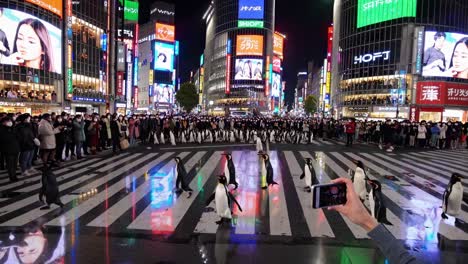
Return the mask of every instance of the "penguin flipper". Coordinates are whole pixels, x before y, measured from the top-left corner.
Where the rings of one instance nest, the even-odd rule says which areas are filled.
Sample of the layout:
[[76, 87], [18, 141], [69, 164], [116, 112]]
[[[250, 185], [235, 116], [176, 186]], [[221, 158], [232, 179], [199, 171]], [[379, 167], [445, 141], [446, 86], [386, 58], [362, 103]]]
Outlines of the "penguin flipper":
[[206, 204], [207, 207], [214, 199], [215, 197], [215, 191], [207, 200], [205, 204]]
[[238, 207], [240, 212], [242, 212], [242, 209], [240, 205], [233, 195], [232, 194], [228, 192], [229, 197]]
[[305, 176], [305, 173], [302, 173], [300, 177], [301, 181]]

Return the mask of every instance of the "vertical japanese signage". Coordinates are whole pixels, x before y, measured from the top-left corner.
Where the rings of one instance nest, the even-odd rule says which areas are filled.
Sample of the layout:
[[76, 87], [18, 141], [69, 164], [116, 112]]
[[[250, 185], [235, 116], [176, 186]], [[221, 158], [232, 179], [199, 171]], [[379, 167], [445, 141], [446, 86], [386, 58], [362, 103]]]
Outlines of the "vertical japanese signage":
[[[231, 41], [229, 38], [227, 41], [226, 53], [227, 51], [226, 64], [226, 76], [225, 93], [228, 94], [230, 93], [230, 88], [231, 70]], [[203, 54], [202, 57], [203, 59]], [[202, 60], [201, 63], [203, 62]]]
[[149, 84], [153, 84], [154, 82], [154, 71], [153, 70], [149, 70]]
[[331, 70], [332, 60], [333, 40], [333, 28], [331, 25], [330, 27], [328, 27], [327, 50], [327, 54], [326, 75], [326, 88], [324, 100], [325, 106], [325, 111], [329, 111], [330, 107], [330, 103], [331, 83]]
[[270, 69], [272, 70], [272, 64], [270, 68], [270, 66], [270, 56], [267, 56], [266, 59], [266, 70], [265, 87], [265, 96], [268, 97], [269, 93], [269, 86], [271, 82], [270, 80], [271, 76], [271, 74]]
[[126, 89], [125, 93], [130, 93], [133, 86], [133, 80], [132, 82], [133, 75], [132, 77], [133, 71], [133, 67], [132, 63], [128, 63], [127, 66], [127, 76], [126, 85]]
[[277, 33], [276, 32], [273, 36], [273, 50], [274, 54], [278, 55], [282, 60], [283, 58], [284, 37], [281, 35]]
[[138, 85], [138, 70], [139, 66], [138, 64], [139, 62], [138, 57], [136, 57], [134, 58], [133, 71], [133, 85], [136, 86]]
[[139, 90], [138, 92], [138, 87], [134, 87], [134, 108], [138, 108], [138, 94]]
[[117, 88], [116, 95], [119, 96], [123, 96], [123, 87], [124, 77], [124, 73], [122, 72], [117, 72], [117, 86], [116, 84]]
[[66, 79], [67, 86], [66, 84], [67, 90], [67, 99], [72, 99], [73, 89], [73, 74], [72, 53], [72, 4], [72, 0], [67, 0], [67, 81]]

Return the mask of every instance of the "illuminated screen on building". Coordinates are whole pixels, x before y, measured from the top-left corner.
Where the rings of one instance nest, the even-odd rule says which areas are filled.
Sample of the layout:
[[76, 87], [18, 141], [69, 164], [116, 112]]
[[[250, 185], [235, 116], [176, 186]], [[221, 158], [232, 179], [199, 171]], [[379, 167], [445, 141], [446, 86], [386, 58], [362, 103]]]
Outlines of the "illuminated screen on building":
[[166, 71], [172, 72], [174, 69], [174, 45], [165, 43], [157, 42], [155, 42], [154, 45], [154, 68], [155, 70]]
[[34, 16], [15, 10], [4, 8], [1, 15], [0, 31], [4, 36], [0, 42], [0, 64], [16, 65], [53, 72], [60, 74], [62, 73], [62, 33], [60, 29]]
[[262, 56], [263, 54], [263, 36], [261, 35], [239, 35], [237, 36], [236, 47], [236, 55], [239, 56], [245, 55], [252, 56]]
[[156, 84], [155, 87], [154, 91], [155, 101], [159, 102], [160, 103], [173, 103], [174, 86], [170, 84]]
[[357, 28], [359, 28], [370, 25], [394, 19], [405, 17], [416, 17], [417, 0], [358, 0], [358, 5]]
[[51, 12], [56, 14], [61, 17], [62, 17], [62, 4], [63, 4], [62, 0], [27, 0], [25, 1], [34, 4], [43, 8]]
[[275, 54], [281, 57], [282, 59], [283, 55], [283, 50], [284, 40], [283, 36], [282, 36], [278, 34], [274, 34], [273, 38], [274, 42], [273, 49], [274, 54]]
[[262, 80], [263, 72], [263, 60], [261, 59], [256, 59], [248, 58], [246, 59], [236, 59], [235, 64], [235, 75], [234, 79], [237, 80]]
[[464, 34], [444, 32], [426, 31], [425, 36], [424, 53], [422, 61], [423, 71], [423, 76], [450, 77], [464, 79], [468, 79], [468, 35]]
[[263, 20], [264, 16], [264, 0], [239, 0], [239, 11], [238, 18], [241, 19], [256, 19]]
[[130, 21], [138, 21], [139, 13], [139, 2], [126, 0], [123, 3], [123, 0], [119, 0], [121, 7], [118, 8], [124, 8], [124, 19]]
[[281, 75], [273, 72], [272, 79], [271, 96], [277, 98], [280, 96], [281, 86]]
[[175, 26], [171, 25], [164, 24], [160, 23], [156, 23], [156, 39], [159, 40], [170, 42], [174, 42], [175, 40]]

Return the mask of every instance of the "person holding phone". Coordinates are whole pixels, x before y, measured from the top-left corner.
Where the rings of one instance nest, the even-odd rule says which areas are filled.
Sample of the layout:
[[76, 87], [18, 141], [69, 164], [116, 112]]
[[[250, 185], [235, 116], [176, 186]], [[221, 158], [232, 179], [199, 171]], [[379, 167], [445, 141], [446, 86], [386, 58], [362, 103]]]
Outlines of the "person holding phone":
[[368, 236], [375, 242], [385, 257], [387, 257], [391, 264], [415, 264], [420, 262], [406, 250], [403, 246], [383, 225], [378, 223], [369, 213], [360, 200], [359, 197], [354, 190], [353, 184], [351, 180], [346, 178], [341, 178], [332, 180], [333, 184], [346, 184], [346, 200], [345, 204], [329, 207], [328, 210], [333, 210], [340, 213], [356, 224], [360, 226], [368, 232]]

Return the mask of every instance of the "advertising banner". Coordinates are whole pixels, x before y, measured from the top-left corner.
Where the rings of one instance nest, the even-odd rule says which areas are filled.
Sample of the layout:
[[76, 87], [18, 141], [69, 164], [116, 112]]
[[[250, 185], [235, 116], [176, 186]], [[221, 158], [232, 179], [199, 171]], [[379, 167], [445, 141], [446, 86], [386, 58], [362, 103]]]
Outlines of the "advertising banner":
[[263, 36], [259, 35], [239, 35], [237, 36], [236, 55], [239, 56], [245, 55], [252, 56], [262, 56], [263, 54]]
[[446, 104], [451, 105], [455, 105], [468, 106], [468, 84], [451, 83], [447, 83], [446, 86], [447, 87]]
[[271, 95], [272, 97], [279, 98], [281, 89], [281, 75], [276, 73], [273, 73], [272, 78]]
[[157, 42], [155, 42], [154, 50], [155, 54], [154, 69], [157, 70], [171, 72], [174, 70], [174, 45], [165, 43]]
[[156, 39], [159, 40], [170, 42], [174, 42], [175, 40], [175, 26], [171, 25], [164, 24], [160, 23], [156, 23]]
[[273, 56], [273, 71], [279, 73], [281, 72], [281, 59], [275, 56], [274, 58]]
[[170, 84], [156, 84], [155, 87], [155, 102], [164, 103], [173, 103], [174, 86]]
[[256, 19], [263, 20], [264, 16], [264, 0], [239, 0], [239, 11], [238, 18], [241, 19]]
[[257, 80], [261, 81], [263, 76], [263, 60], [261, 59], [236, 59], [235, 64], [235, 75], [234, 79], [237, 80]]
[[230, 93], [231, 73], [231, 56], [228, 52], [226, 59], [226, 72], [225, 89], [225, 93], [228, 94]]
[[123, 3], [123, 0], [119, 0], [121, 8], [124, 6], [124, 19], [130, 21], [138, 21], [139, 11], [139, 2], [126, 0]]
[[10, 9], [3, 8], [3, 13], [0, 13], [1, 20], [0, 27], [0, 37], [0, 64], [14, 65], [53, 72], [60, 74], [62, 73], [62, 31], [51, 24], [26, 13]]
[[124, 77], [124, 73], [122, 72], [117, 72], [117, 88], [116, 95], [119, 96], [123, 96], [123, 87]]
[[58, 16], [62, 17], [62, 7], [63, 3], [62, 0], [27, 0], [25, 1], [34, 4], [47, 10], [58, 15]]
[[125, 44], [122, 42], [118, 42], [117, 45], [117, 70], [120, 71], [124, 71], [126, 70], [125, 63], [126, 55], [125, 48]]
[[463, 106], [468, 106], [468, 84], [460, 83], [438, 82], [433, 82], [430, 81], [426, 82], [418, 82], [417, 87], [417, 96], [416, 100], [417, 104], [426, 105], [440, 105]]
[[254, 20], [239, 20], [238, 23], [238, 27], [241, 28], [263, 28], [264, 26], [264, 21]]
[[357, 29], [365, 26], [374, 24], [394, 19], [405, 17], [416, 17], [417, 0], [358, 0], [358, 6]]
[[280, 35], [275, 33], [273, 37], [274, 38], [273, 45], [273, 50], [274, 54], [278, 55], [281, 59], [283, 56], [283, 52], [284, 40], [283, 36]]
[[446, 32], [426, 31], [425, 35], [424, 52], [422, 64], [423, 70], [423, 76], [450, 77], [464, 79], [468, 79], [468, 59], [466, 59], [468, 55], [468, 34], [463, 34]]

